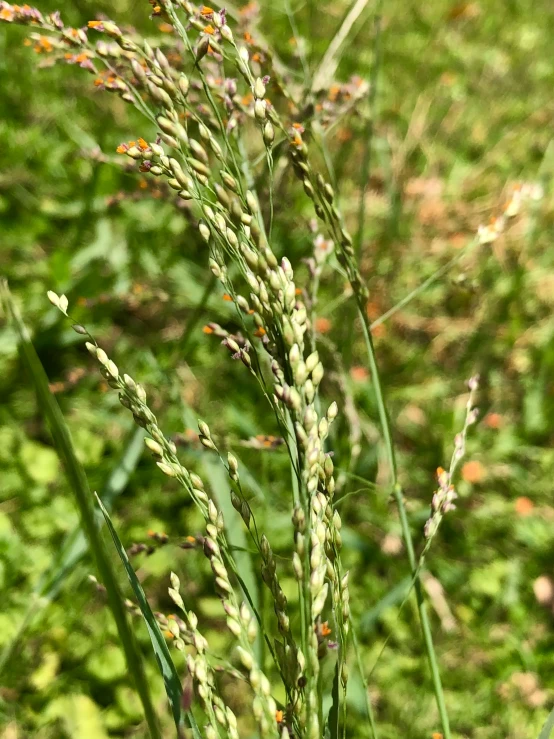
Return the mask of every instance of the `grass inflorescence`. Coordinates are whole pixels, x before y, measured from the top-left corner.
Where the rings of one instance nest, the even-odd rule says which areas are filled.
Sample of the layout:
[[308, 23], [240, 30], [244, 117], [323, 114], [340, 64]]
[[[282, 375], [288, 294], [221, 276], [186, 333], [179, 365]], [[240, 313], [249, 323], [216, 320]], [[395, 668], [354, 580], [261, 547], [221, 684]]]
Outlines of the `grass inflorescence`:
[[[319, 296], [321, 279], [330, 266], [351, 306], [345, 331], [360, 329], [378, 431], [373, 436], [380, 480], [369, 482], [381, 497], [394, 500], [409, 572], [408, 585], [401, 590], [399, 613], [414, 594], [436, 707], [436, 723], [445, 739], [454, 735], [422, 577], [431, 548], [456, 500], [455, 474], [466, 451], [467, 430], [476, 422], [477, 375], [470, 380], [465, 419], [448, 470], [438, 468], [436, 492], [429, 494], [430, 515], [415, 531], [405, 488], [410, 475], [397, 451], [397, 437], [374, 339], [376, 330], [433, 286], [474, 249], [493, 246], [524, 207], [541, 199], [542, 189], [534, 184], [514, 187], [498, 218], [481, 227], [462, 249], [380, 316], [371, 316], [367, 265], [363, 263], [367, 189], [371, 174], [381, 58], [381, 17], [375, 19], [375, 56], [369, 85], [358, 79], [330, 94], [344, 102], [323, 107], [318, 101], [340, 47], [366, 6], [355, 2], [312, 80], [309, 59], [303, 53], [304, 83], [299, 87], [263, 39], [254, 40], [241, 14], [178, 0], [162, 0], [152, 6], [152, 18], [164, 24], [164, 43], [144, 38], [138, 31], [102, 16], [77, 29], [66, 25], [61, 15], [0, 1], [0, 20], [29, 27], [30, 46], [52, 63], [75, 65], [91, 76], [93, 86], [136, 112], [137, 135], [119, 144], [109, 164], [143, 176], [143, 182], [183, 214], [189, 227], [181, 248], [198, 247], [203, 271], [212, 275], [182, 342], [185, 347], [202, 312], [210, 313], [211, 292], [219, 292], [231, 310], [203, 326], [204, 342], [217, 342], [234, 379], [220, 392], [238, 399], [237, 376], [265, 408], [276, 435], [253, 439], [260, 455], [278, 448], [287, 461], [286, 533], [274, 543], [267, 518], [282, 511], [283, 501], [272, 501], [274, 487], [265, 475], [266, 499], [252, 493], [252, 475], [228, 436], [201, 419], [186, 431], [198, 442], [193, 459], [183, 458], [176, 435], [164, 427], [163, 416], [146, 387], [120, 368], [117, 347], [108, 347], [80, 317], [73, 320], [73, 305], [67, 296], [50, 290], [47, 298], [72, 324], [106, 385], [144, 434], [144, 443], [155, 464], [202, 523], [202, 531], [180, 545], [204, 553], [232, 654], [224, 656], [214, 649], [201, 610], [184, 578], [173, 572], [164, 587], [179, 615], [152, 610], [133, 566], [133, 557], [157, 549], [140, 543], [125, 550], [105, 506], [98, 501], [135, 597], [122, 601], [105, 557], [83, 471], [73, 483], [90, 545], [98, 560], [97, 589], [108, 593], [130, 668], [137, 664], [136, 682], [152, 737], [159, 732], [137, 648], [126, 630], [126, 611], [145, 622], [178, 730], [211, 739], [234, 739], [249, 735], [287, 739], [343, 739], [357, 731], [348, 711], [352, 670], [363, 687], [365, 710], [361, 731], [375, 739], [381, 734], [372, 699], [374, 671], [362, 659], [356, 619], [352, 615], [350, 558], [341, 513], [347, 495], [339, 496], [367, 440], [339, 353], [327, 337]], [[369, 100], [357, 222], [351, 229], [321, 131], [334, 126]], [[281, 216], [290, 173], [298, 179], [314, 212], [307, 238], [315, 246], [302, 262], [283, 247]], [[348, 424], [349, 466], [337, 471], [334, 443]], [[333, 385], [344, 395], [342, 405], [327, 397]], [[207, 474], [215, 465], [224, 478]], [[234, 686], [241, 700], [233, 700], [229, 687]], [[164, 638], [177, 650], [171, 657]], [[166, 547], [168, 536], [153, 538]], [[288, 8], [292, 28], [295, 14]]]

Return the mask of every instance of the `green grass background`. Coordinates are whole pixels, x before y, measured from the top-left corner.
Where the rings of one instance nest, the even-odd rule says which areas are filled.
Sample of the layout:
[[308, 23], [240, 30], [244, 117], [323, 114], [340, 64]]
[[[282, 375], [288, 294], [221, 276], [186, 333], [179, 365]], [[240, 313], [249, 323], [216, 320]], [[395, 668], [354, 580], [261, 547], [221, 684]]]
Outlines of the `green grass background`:
[[[546, 198], [528, 209], [496, 244], [473, 249], [450, 273], [388, 322], [376, 341], [398, 446], [400, 473], [417, 542], [428, 512], [436, 468], [450, 459], [453, 437], [463, 421], [465, 382], [476, 370], [482, 374], [481, 421], [471, 434], [467, 453], [480, 479], [459, 481], [459, 510], [448, 516], [428, 558], [428, 572], [442, 586], [451, 621], [430, 608], [454, 736], [478, 739], [533, 739], [552, 705], [554, 672], [552, 606], [538, 604], [534, 589], [537, 578], [553, 575], [554, 264], [551, 178], [553, 169], [554, 9], [547, 0], [465, 3], [391, 1], [383, 4], [382, 57], [362, 258], [375, 317], [387, 310], [452, 256], [483, 221], [500, 211], [512, 182], [542, 181]], [[233, 326], [232, 311], [215, 289], [190, 337], [185, 332], [209, 280], [205, 249], [181, 212], [138, 188], [139, 176], [122, 168], [114, 148], [122, 141], [154, 133], [124, 102], [94, 90], [88, 74], [72, 67], [39, 68], [22, 29], [0, 24], [0, 270], [9, 280], [52, 383], [65, 383], [58, 397], [93, 489], [104, 491], [113, 471], [123, 475], [113, 517], [124, 544], [148, 540], [148, 530], [167, 532], [171, 544], [134, 562], [153, 607], [173, 611], [166, 593], [170, 569], [177, 571], [215, 649], [227, 650], [229, 641], [221, 629], [221, 612], [202, 555], [176, 546], [184, 537], [201, 533], [202, 523], [179, 489], [159, 474], [146, 455], [132, 454], [133, 430], [116, 397], [107, 391], [82, 343], [45, 299], [48, 288], [67, 293], [75, 317], [87, 325], [124, 371], [144, 383], [165, 429], [181, 434], [201, 416], [245, 464], [250, 493], [259, 497], [262, 522], [277, 552], [286, 555], [290, 497], [284, 454], [244, 448], [240, 440], [277, 431], [255, 386], [200, 327], [210, 319]], [[5, 324], [0, 337], [0, 648], [16, 643], [0, 679], [1, 738], [143, 736], [140, 706], [132, 689], [113, 623], [101, 595], [85, 578], [93, 566], [87, 557], [56, 583], [46, 604], [35, 603], [33, 594], [79, 520], [66, 481], [18, 356], [15, 331]], [[344, 328], [353, 313], [341, 277], [330, 269], [324, 273], [318, 312], [331, 322], [322, 351], [329, 374], [323, 392], [344, 407], [343, 391], [355, 401], [362, 437], [359, 461], [341, 491], [346, 565], [354, 571], [351, 599], [368, 672], [389, 638], [370, 680], [381, 737], [424, 739], [440, 729], [413, 602], [399, 611], [408, 572], [395, 508], [382, 490], [377, 418], [359, 328]], [[353, 113], [327, 138], [342, 208], [355, 232], [365, 131], [364, 115]], [[276, 197], [275, 251], [299, 265], [300, 285], [308, 276], [300, 261], [311, 253], [310, 203], [289, 177]], [[312, 66], [317, 66], [348, 7], [335, 1], [292, 5]], [[66, 2], [41, 4], [43, 10], [61, 9], [66, 22], [81, 26], [102, 10], [158, 39], [146, 2]], [[373, 57], [373, 5], [369, 3], [342, 51], [337, 77], [369, 76]], [[291, 44], [290, 19], [282, 2], [261, 2], [260, 28], [292, 69], [302, 69]], [[362, 686], [352, 669], [349, 737], [364, 737]], [[183, 457], [217, 487], [217, 476], [205, 454], [189, 444]], [[342, 420], [333, 438], [339, 470], [348, 464], [348, 425]], [[166, 703], [152, 658], [148, 665], [160, 714]], [[102, 165], [83, 154], [99, 146], [111, 161]], [[149, 655], [147, 631], [135, 620], [138, 638]], [[529, 498], [533, 508], [523, 511], [521, 498]], [[129, 480], [122, 471], [131, 460]]]

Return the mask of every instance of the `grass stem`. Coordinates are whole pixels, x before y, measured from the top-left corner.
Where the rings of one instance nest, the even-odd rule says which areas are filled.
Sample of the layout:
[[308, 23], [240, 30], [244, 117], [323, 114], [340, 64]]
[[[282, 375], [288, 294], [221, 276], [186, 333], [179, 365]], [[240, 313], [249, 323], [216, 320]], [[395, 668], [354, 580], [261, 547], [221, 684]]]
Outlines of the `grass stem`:
[[410, 568], [415, 580], [414, 584], [418, 610], [427, 658], [430, 666], [434, 691], [441, 722], [444, 739], [451, 739], [450, 725], [445, 703], [444, 694], [430, 624], [418, 571], [413, 542], [401, 487], [398, 482], [397, 463], [392, 437], [391, 428], [380, 377], [368, 318], [361, 300], [357, 294], [356, 298], [369, 360], [371, 376], [375, 394], [387, 458], [390, 470], [394, 498], [398, 509], [402, 533], [406, 546]]

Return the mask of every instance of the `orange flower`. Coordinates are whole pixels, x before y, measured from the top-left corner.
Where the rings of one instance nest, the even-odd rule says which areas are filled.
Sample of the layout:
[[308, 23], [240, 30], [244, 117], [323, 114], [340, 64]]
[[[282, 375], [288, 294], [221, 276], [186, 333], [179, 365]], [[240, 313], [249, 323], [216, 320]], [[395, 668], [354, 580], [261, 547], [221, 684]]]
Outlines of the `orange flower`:
[[332, 632], [332, 630], [329, 626], [327, 621], [326, 621], [322, 623], [321, 628], [321, 634], [324, 638], [325, 637], [329, 636]]
[[215, 33], [215, 30], [213, 26], [212, 25], [208, 25], [203, 29], [205, 34], [212, 35]]
[[171, 24], [163, 22], [164, 23], [160, 23], [159, 27], [158, 27], [161, 32], [165, 33], [169, 33], [173, 32], [173, 27]]
[[186, 541], [190, 543], [195, 543], [196, 541], [195, 537], [190, 535], [186, 537]]
[[102, 21], [96, 20], [92, 20], [94, 21], [89, 21], [87, 24], [88, 27], [93, 29], [98, 28], [102, 26]]
[[53, 51], [53, 46], [50, 40], [46, 37], [40, 36], [37, 40], [33, 48], [36, 53], [49, 52]]
[[263, 337], [266, 333], [265, 329], [262, 327], [258, 327], [254, 332], [254, 336], [258, 337], [259, 338]]
[[149, 144], [145, 141], [145, 139], [139, 137], [137, 143], [139, 148], [143, 151], [149, 148]]
[[[120, 144], [116, 149], [116, 152], [121, 154], [126, 152], [132, 147], [136, 146], [137, 142], [133, 141], [128, 141], [130, 142]], [[106, 80], [98, 79], [100, 80], [95, 80], [95, 85], [97, 84], [101, 85], [114, 80], [110, 77]]]
[[284, 714], [282, 710], [277, 710], [275, 714], [276, 722], [279, 724], [283, 722]]
[[212, 328], [210, 326], [206, 325], [203, 328], [203, 333], [208, 334], [213, 334], [214, 332]]
[[212, 15], [214, 11], [213, 9], [207, 6], [203, 6], [200, 11], [200, 14], [205, 17]]
[[233, 297], [226, 293], [223, 296], [223, 300], [229, 302], [233, 302]]

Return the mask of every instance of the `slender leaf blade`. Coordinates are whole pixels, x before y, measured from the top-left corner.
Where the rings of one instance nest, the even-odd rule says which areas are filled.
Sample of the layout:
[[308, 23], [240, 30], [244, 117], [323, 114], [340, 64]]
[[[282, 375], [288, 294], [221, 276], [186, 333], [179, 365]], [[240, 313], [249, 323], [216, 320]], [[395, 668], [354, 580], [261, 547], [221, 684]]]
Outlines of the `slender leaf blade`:
[[550, 739], [552, 731], [554, 728], [554, 707], [548, 717], [539, 735], [538, 739]]
[[[118, 554], [124, 566], [129, 581], [144, 619], [162, 678], [164, 682], [166, 692], [177, 728], [179, 726], [181, 717], [181, 706], [182, 688], [180, 679], [170, 654], [168, 646], [147, 600], [145, 594], [110, 518], [109, 514], [98, 495], [96, 495], [97, 501]], [[187, 710], [186, 714], [195, 735], [198, 730], [191, 712]]]

